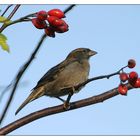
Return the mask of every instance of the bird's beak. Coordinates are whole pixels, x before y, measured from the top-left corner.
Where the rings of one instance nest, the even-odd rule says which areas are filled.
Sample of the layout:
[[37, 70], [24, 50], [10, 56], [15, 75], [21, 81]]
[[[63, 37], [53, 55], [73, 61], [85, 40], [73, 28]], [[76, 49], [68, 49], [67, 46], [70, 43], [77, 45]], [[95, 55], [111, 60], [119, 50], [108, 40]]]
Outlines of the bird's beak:
[[97, 54], [97, 52], [95, 51], [91, 51], [93, 50], [89, 51], [89, 56], [92, 56]]

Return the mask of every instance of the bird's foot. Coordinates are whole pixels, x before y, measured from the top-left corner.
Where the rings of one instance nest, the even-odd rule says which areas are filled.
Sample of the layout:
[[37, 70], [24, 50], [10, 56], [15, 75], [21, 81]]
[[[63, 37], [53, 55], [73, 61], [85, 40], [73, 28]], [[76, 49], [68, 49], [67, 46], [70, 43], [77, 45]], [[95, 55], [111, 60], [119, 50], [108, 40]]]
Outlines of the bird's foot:
[[69, 110], [70, 108], [70, 103], [66, 101], [65, 101], [63, 105], [63, 107], [65, 110]]

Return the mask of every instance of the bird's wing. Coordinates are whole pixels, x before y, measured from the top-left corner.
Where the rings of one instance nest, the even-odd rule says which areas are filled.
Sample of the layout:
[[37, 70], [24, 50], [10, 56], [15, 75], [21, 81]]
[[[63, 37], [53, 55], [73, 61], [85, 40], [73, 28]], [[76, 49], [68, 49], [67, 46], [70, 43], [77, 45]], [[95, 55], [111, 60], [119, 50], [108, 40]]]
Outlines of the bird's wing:
[[74, 61], [68, 61], [64, 60], [64, 61], [60, 63], [52, 68], [39, 80], [37, 84], [33, 89], [33, 90], [38, 88], [39, 87], [47, 83], [47, 82], [51, 82], [57, 78], [59, 74], [63, 71], [63, 69], [73, 62]]

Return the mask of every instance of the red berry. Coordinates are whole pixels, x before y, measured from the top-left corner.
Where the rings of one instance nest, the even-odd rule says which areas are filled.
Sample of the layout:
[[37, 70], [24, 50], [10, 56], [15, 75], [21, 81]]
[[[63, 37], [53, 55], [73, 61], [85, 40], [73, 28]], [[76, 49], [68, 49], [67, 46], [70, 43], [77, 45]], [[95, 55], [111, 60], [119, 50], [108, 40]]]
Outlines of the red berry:
[[69, 29], [68, 30], [68, 25], [66, 23], [61, 26], [56, 27], [55, 30], [57, 33], [63, 33], [68, 31]]
[[135, 88], [140, 88], [140, 78], [139, 78], [135, 80], [129, 80], [129, 83]]
[[47, 27], [47, 26], [46, 22], [38, 19], [39, 18], [35, 18], [31, 20], [33, 21], [32, 22], [35, 27], [39, 29], [43, 29]]
[[138, 74], [137, 73], [133, 71], [134, 72], [130, 72], [129, 75], [129, 83], [134, 87], [136, 87], [136, 85], [135, 85], [138, 78]]
[[140, 78], [138, 78], [135, 82], [134, 87], [136, 88], [140, 88]]
[[47, 27], [45, 30], [46, 35], [47, 35], [54, 38], [55, 36], [55, 32], [52, 27]]
[[55, 16], [59, 18], [60, 19], [65, 17], [64, 12], [59, 9], [53, 9], [49, 11], [48, 10], [48, 15], [51, 16]]
[[130, 81], [132, 81], [137, 80], [138, 76], [137, 72], [132, 71], [132, 72], [129, 73], [129, 77]]
[[124, 82], [128, 80], [128, 76], [127, 73], [123, 73], [125, 72], [121, 73], [120, 74], [120, 79], [123, 83]]
[[136, 65], [136, 61], [134, 59], [130, 59], [128, 62], [128, 67], [130, 68], [134, 68]]
[[120, 84], [118, 88], [118, 92], [122, 95], [127, 95], [127, 93], [128, 89], [126, 85], [122, 84]]
[[52, 22], [53, 24], [53, 21], [60, 19], [54, 16], [49, 16], [48, 15], [47, 20], [51, 26]]
[[51, 25], [55, 27], [61, 26], [65, 24], [64, 20], [58, 19], [57, 19], [53, 21]]
[[39, 11], [37, 14], [37, 18], [40, 20], [46, 20], [48, 15], [46, 11]]

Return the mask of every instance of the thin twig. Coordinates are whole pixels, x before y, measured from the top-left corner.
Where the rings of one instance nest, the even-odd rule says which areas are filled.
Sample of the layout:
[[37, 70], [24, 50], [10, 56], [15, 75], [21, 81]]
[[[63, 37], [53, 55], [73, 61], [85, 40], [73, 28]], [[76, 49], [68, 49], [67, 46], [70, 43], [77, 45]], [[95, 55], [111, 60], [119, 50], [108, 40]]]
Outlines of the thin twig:
[[[128, 66], [125, 66], [123, 67], [119, 70], [118, 71], [111, 74], [99, 76], [91, 78], [82, 83], [75, 87], [76, 90], [81, 87], [84, 86], [90, 82], [93, 81], [106, 78], [108, 79], [113, 76], [118, 75], [119, 75], [122, 70]], [[71, 90], [71, 89], [70, 88], [70, 90]]]
[[5, 87], [7, 88], [3, 88], [5, 89], [1, 92], [0, 99], [0, 103], [6, 91], [7, 92], [9, 90], [12, 85], [12, 83], [10, 84], [7, 86]]
[[[3, 113], [2, 111], [2, 116], [0, 118], [0, 125], [4, 119], [10, 105], [14, 96], [14, 94], [18, 85], [19, 82], [24, 73], [33, 60], [35, 56], [39, 50], [43, 42], [47, 36], [46, 35], [45, 33], [41, 38], [41, 39], [38, 44], [36, 48], [33, 52], [31, 56], [19, 71], [17, 75], [16, 76], [15, 81], [13, 85], [13, 88], [7, 103], [5, 107]], [[68, 10], [71, 10], [73, 6], [74, 5], [71, 5], [63, 11], [66, 13], [70, 11]]]
[[[34, 121], [43, 117], [44, 117], [55, 114], [64, 112], [76, 109], [90, 105], [102, 102], [119, 94], [117, 90], [117, 87], [113, 89], [103, 93], [99, 95], [93, 96], [92, 97], [81, 100], [74, 102], [73, 101], [70, 105], [70, 109], [69, 110], [65, 110], [63, 104], [61, 105], [56, 106], [43, 109], [44, 110], [37, 111], [26, 116], [20, 119], [15, 121], [16, 122], [13, 122], [6, 126], [0, 129], [0, 135], [5, 135], [21, 127]], [[131, 87], [128, 83], [127, 86], [129, 90], [132, 89], [132, 85]]]
[[14, 15], [20, 6], [20, 4], [17, 4], [13, 10], [10, 14], [7, 19], [9, 19], [10, 20]]
[[77, 5], [73, 4], [69, 6], [69, 7], [64, 10], [64, 14], [65, 14], [71, 10]]
[[5, 14], [12, 5], [13, 7], [13, 4], [9, 4], [11, 5], [8, 5], [4, 12], [3, 12], [1, 16], [4, 16]]
[[[12, 12], [10, 14], [7, 19], [10, 20], [14, 15], [20, 6], [21, 5], [16, 5]], [[4, 23], [0, 29], [0, 33], [5, 29], [7, 25], [5, 24]]]

